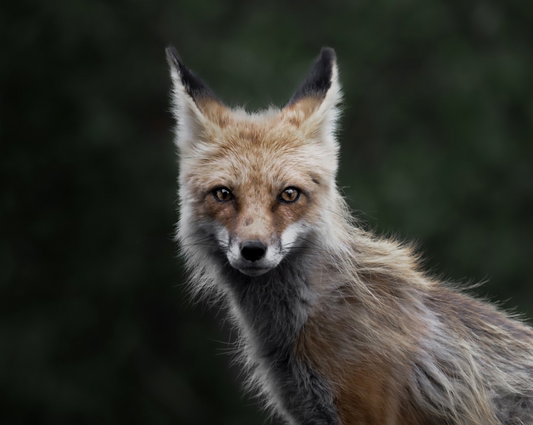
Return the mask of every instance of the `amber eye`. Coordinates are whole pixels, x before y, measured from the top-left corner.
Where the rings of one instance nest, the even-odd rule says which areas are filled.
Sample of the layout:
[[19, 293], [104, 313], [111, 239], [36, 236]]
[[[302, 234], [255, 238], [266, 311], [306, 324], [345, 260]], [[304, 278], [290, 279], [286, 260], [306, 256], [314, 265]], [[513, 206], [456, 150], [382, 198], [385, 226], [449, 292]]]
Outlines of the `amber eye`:
[[280, 195], [280, 200], [285, 203], [290, 203], [294, 202], [298, 200], [300, 196], [300, 191], [294, 187], [287, 187]]
[[212, 191], [213, 196], [217, 201], [222, 202], [227, 202], [233, 199], [233, 195], [230, 190], [224, 187], [222, 187], [216, 189]]

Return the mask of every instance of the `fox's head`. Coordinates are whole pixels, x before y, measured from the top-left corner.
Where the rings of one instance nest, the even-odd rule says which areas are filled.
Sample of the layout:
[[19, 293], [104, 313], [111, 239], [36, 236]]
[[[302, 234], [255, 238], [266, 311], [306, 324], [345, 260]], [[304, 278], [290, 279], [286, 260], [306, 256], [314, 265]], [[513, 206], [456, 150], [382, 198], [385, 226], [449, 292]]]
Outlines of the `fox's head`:
[[324, 48], [307, 76], [286, 106], [280, 110], [271, 108], [261, 113], [248, 114], [243, 109], [231, 109], [223, 104], [202, 80], [184, 66], [175, 49], [167, 48], [167, 55], [171, 70], [173, 111], [178, 123], [176, 140], [180, 159], [180, 218], [178, 236], [188, 259], [205, 270], [210, 268], [215, 256], [224, 267], [230, 266], [246, 275], [255, 276], [267, 273], [285, 261], [291, 261], [291, 255], [320, 241], [326, 243], [335, 237], [339, 196], [335, 184], [338, 148], [335, 138], [336, 122], [339, 114], [337, 107], [341, 96], [335, 54], [332, 49]]

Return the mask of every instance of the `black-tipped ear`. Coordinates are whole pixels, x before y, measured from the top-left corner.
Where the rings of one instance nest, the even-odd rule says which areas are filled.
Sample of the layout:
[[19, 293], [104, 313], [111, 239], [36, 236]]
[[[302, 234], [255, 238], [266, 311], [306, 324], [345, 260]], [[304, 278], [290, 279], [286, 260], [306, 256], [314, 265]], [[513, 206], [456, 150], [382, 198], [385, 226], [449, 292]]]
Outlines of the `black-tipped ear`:
[[177, 122], [176, 131], [176, 143], [182, 153], [201, 141], [208, 127], [213, 125], [221, 127], [226, 123], [231, 110], [222, 103], [205, 83], [184, 65], [176, 50], [171, 46], [166, 49], [167, 60], [170, 66], [170, 72], [172, 83], [171, 97], [173, 114]]
[[336, 56], [334, 50], [327, 47], [323, 47], [319, 56], [315, 61], [310, 72], [308, 74], [288, 103], [287, 106], [292, 105], [304, 98], [312, 96], [317, 97], [324, 97], [330, 88], [332, 83], [334, 66], [336, 62]]
[[170, 66], [176, 69], [182, 84], [189, 96], [195, 101], [203, 99], [213, 99], [220, 103], [222, 103], [208, 86], [197, 76], [184, 65], [177, 51], [172, 45], [166, 48], [167, 60]]

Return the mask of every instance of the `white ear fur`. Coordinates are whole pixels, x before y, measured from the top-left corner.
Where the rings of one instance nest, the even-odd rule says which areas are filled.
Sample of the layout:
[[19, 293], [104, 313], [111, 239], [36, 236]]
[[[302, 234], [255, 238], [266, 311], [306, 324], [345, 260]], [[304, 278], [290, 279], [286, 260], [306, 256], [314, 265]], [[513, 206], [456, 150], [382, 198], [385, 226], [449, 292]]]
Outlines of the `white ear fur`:
[[201, 137], [202, 130], [205, 126], [206, 119], [192, 98], [190, 97], [181, 81], [178, 70], [171, 64], [171, 76], [173, 87], [171, 92], [172, 112], [177, 122], [176, 129], [176, 144], [181, 151], [188, 149], [197, 138]]
[[335, 62], [332, 67], [331, 80], [331, 85], [319, 106], [305, 119], [301, 126], [304, 132], [323, 142], [328, 146], [337, 149], [337, 144], [336, 137], [338, 121], [340, 117], [340, 110], [338, 106], [342, 99], [342, 94], [340, 85], [338, 81], [338, 69]]
[[219, 108], [225, 109], [222, 103], [202, 80], [189, 70], [182, 62], [176, 50], [172, 46], [166, 49], [168, 64], [169, 62], [172, 84], [171, 97], [173, 114], [177, 122], [176, 133], [177, 134], [176, 143], [181, 152], [191, 148], [194, 144], [201, 141], [204, 137], [204, 131], [211, 120], [209, 114], [215, 105]]
[[337, 124], [340, 113], [338, 106], [342, 99], [342, 93], [338, 78], [338, 69], [334, 51], [329, 48], [323, 48], [313, 67], [283, 111], [289, 122], [295, 123], [307, 137], [320, 141], [337, 151], [336, 134]]

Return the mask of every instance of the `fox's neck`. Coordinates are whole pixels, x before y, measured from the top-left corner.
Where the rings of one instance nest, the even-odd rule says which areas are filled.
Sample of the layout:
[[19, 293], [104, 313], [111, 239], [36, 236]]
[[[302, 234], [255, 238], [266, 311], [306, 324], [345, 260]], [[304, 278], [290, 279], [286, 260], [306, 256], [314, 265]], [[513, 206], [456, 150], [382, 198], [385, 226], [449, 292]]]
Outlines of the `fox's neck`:
[[241, 317], [243, 324], [251, 335], [257, 356], [285, 355], [287, 350], [291, 350], [299, 332], [306, 321], [311, 302], [311, 295], [307, 281], [306, 273], [297, 264], [282, 264], [277, 268], [264, 275], [255, 277], [246, 276], [234, 269], [227, 269], [227, 283], [236, 309]]
[[304, 263], [295, 261], [283, 264], [266, 274], [258, 277], [248, 277], [233, 269], [226, 269], [227, 282], [233, 304], [247, 337], [248, 352], [246, 353], [255, 375], [276, 402], [279, 409], [298, 423], [306, 423], [320, 425], [334, 425], [338, 423], [336, 411], [329, 386], [301, 357], [296, 349], [299, 334], [307, 320], [312, 301], [312, 292], [309, 287]]

